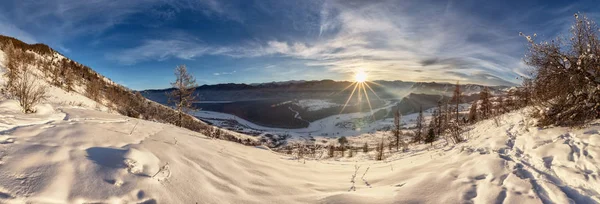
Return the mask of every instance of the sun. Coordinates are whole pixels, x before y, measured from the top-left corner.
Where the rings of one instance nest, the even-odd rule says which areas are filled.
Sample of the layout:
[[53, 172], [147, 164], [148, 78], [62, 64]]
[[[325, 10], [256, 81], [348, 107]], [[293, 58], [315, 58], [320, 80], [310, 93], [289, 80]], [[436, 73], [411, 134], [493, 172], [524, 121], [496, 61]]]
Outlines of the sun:
[[364, 83], [367, 79], [367, 74], [363, 71], [358, 71], [357, 73], [356, 71], [354, 78], [356, 82], [360, 83]]

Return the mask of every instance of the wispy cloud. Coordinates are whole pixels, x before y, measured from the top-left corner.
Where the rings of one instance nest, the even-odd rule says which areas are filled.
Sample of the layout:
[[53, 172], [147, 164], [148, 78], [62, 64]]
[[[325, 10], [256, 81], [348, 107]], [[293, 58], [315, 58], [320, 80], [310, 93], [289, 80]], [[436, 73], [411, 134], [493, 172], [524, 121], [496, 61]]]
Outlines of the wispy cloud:
[[236, 72], [235, 70], [231, 72], [219, 72], [213, 73], [214, 76], [229, 75], [235, 74]]
[[[27, 41], [44, 40], [28, 34], [25, 30], [45, 36], [56, 36], [58, 42], [83, 36], [98, 36], [86, 41], [91, 46], [102, 46], [102, 40], [124, 42], [105, 51], [105, 58], [123, 65], [134, 65], [141, 62], [176, 59], [193, 61], [203, 56], [221, 56], [213, 58], [203, 58], [222, 60], [224, 55], [240, 61], [248, 59], [266, 59], [263, 64], [237, 65], [228, 64], [228, 70], [252, 70], [254, 74], [267, 73], [272, 76], [278, 76], [277, 72], [302, 76], [312, 73], [324, 78], [319, 72], [330, 73], [327, 77], [349, 75], [357, 69], [367, 70], [371, 79], [426, 81], [460, 81], [468, 83], [503, 84], [519, 83], [518, 77], [526, 74], [526, 68], [521, 59], [525, 51], [524, 40], [518, 36], [518, 32], [546, 33], [548, 38], [568, 29], [570, 13], [587, 5], [578, 3], [548, 7], [526, 2], [487, 2], [495, 6], [481, 7], [478, 1], [392, 0], [360, 1], [350, 0], [260, 1], [250, 4], [246, 1], [190, 0], [142, 0], [123, 1], [101, 0], [86, 1], [66, 0], [29, 1], [23, 4], [16, 0], [9, 0], [14, 7], [0, 7], [0, 33], [18, 36]], [[120, 25], [133, 25], [133, 33], [110, 30]], [[206, 74], [221, 75], [229, 73], [212, 67]], [[195, 14], [184, 19], [185, 25], [171, 25], [182, 19], [182, 14]], [[68, 53], [69, 48], [58, 43], [60, 49]], [[597, 13], [587, 13], [593, 17], [598, 17]], [[521, 6], [514, 9], [507, 4]], [[273, 61], [278, 61], [277, 66], [272, 65]], [[200, 21], [193, 17], [202, 17]], [[141, 21], [139, 15], [145, 16]]]
[[228, 52], [227, 48], [215, 48], [204, 45], [201, 41], [192, 41], [180, 39], [170, 39], [168, 40], [147, 40], [141, 45], [133, 48], [127, 49], [114, 53], [107, 54], [105, 57], [109, 59], [113, 59], [125, 65], [130, 65], [135, 64], [141, 61], [157, 60], [160, 61], [172, 58], [177, 58], [186, 60], [190, 60], [207, 54], [220, 54]]
[[380, 1], [365, 3], [359, 2], [355, 4], [344, 1], [328, 1], [319, 8], [322, 17], [318, 21], [320, 38], [312, 41], [300, 40], [273, 40], [262, 42], [253, 42], [234, 46], [230, 45], [209, 46], [198, 41], [182, 40], [150, 40], [135, 48], [125, 50], [115, 55], [117, 60], [126, 64], [132, 64], [139, 61], [170, 58], [191, 59], [204, 55], [224, 55], [234, 57], [282, 56], [291, 59], [299, 59], [306, 60], [305, 67], [324, 67], [330, 71], [345, 74], [351, 73], [358, 69], [368, 70], [372, 78], [381, 79], [390, 79], [450, 81], [460, 80], [469, 83], [508, 84], [517, 83], [517, 76], [522, 75], [524, 66], [518, 54], [525, 48], [516, 33], [511, 33], [501, 29], [487, 21], [477, 19], [453, 9], [451, 5], [427, 4], [411, 4], [400, 1]]
[[32, 35], [25, 31], [19, 28], [1, 14], [0, 15], [0, 34], [4, 35], [9, 36], [15, 37], [27, 43], [36, 43], [37, 41]]
[[[186, 9], [200, 11], [206, 15], [221, 17], [227, 19], [236, 20], [235, 14], [229, 12], [225, 4], [215, 0], [200, 0], [196, 1], [180, 0], [137, 0], [125, 1], [103, 0], [82, 1], [76, 0], [55, 0], [37, 1], [7, 0], [0, 8], [0, 12], [5, 15], [0, 17], [0, 32], [9, 35], [20, 37], [27, 41], [34, 41], [32, 37], [13, 25], [25, 25], [34, 33], [42, 33], [39, 37], [44, 40], [59, 44], [72, 38], [84, 35], [94, 35], [98, 36], [117, 25], [131, 23], [130, 16], [138, 14], [155, 15], [154, 21], [172, 20], [178, 12]], [[158, 22], [153, 22], [144, 26], [151, 26]]]

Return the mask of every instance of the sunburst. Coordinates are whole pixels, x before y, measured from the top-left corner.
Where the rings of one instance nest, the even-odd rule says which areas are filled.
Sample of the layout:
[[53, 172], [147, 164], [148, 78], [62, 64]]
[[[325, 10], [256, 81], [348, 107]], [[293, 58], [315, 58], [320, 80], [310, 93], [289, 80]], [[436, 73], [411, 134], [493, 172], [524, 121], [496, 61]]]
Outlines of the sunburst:
[[365, 72], [361, 70], [360, 70], [356, 72], [354, 76], [355, 82], [359, 83], [363, 83], [366, 82], [367, 78], [367, 76], [366, 72]]
[[357, 99], [359, 102], [362, 101], [364, 95], [368, 105], [371, 113], [373, 112], [372, 106], [368, 95], [367, 88], [380, 100], [382, 100], [381, 99], [370, 86], [369, 83], [372, 83], [378, 85], [377, 83], [371, 82], [368, 81], [368, 73], [362, 70], [359, 70], [354, 73], [354, 82], [352, 83], [341, 91], [342, 92], [348, 89], [353, 86], [353, 89], [350, 95], [346, 101], [339, 114], [343, 113], [343, 112], [354, 95], [356, 91], [357, 93]]

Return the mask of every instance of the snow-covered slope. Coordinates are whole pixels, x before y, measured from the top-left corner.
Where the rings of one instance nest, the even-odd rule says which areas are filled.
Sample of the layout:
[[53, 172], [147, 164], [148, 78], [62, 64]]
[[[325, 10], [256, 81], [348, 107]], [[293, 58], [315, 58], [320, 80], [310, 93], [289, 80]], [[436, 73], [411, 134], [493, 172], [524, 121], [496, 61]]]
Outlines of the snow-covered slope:
[[173, 126], [135, 119], [85, 108], [54, 108], [50, 105], [43, 105], [42, 111], [32, 115], [25, 115], [20, 112], [14, 101], [6, 100], [0, 104], [0, 203], [82, 203], [93, 202], [110, 203], [133, 202], [156, 203], [415, 203], [570, 203], [599, 203], [598, 160], [600, 156], [600, 126], [594, 124], [587, 128], [578, 130], [559, 128], [540, 129], [530, 126], [531, 122], [518, 111], [506, 115], [501, 126], [497, 127], [490, 120], [474, 125], [467, 142], [454, 146], [438, 141], [433, 148], [428, 145], [411, 146], [411, 152], [389, 155], [384, 163], [368, 160], [349, 162], [326, 160], [297, 161], [262, 148], [249, 147], [229, 142], [210, 139], [200, 134]]

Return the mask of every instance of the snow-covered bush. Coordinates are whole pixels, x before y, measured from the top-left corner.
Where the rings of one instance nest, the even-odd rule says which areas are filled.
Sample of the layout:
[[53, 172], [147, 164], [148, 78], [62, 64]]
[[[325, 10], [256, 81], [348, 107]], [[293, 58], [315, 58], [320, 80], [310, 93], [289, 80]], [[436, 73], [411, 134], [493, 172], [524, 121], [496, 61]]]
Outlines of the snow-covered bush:
[[529, 43], [528, 52], [524, 61], [533, 69], [531, 75], [534, 101], [541, 111], [539, 125], [565, 125], [570, 126], [582, 124], [593, 119], [600, 118], [600, 48], [599, 29], [596, 23], [584, 16], [576, 14], [574, 23], [570, 30], [569, 38], [560, 38], [547, 42], [535, 43], [535, 36], [525, 36]]

